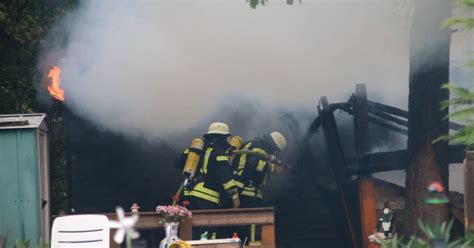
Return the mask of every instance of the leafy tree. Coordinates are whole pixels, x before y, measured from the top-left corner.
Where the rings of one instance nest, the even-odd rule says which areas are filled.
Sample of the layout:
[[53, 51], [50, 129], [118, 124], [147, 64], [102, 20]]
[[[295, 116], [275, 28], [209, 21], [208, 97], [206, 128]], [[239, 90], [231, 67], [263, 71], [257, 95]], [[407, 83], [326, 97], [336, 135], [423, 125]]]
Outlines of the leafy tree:
[[45, 38], [48, 30], [73, 7], [77, 5], [77, 0], [2, 0], [0, 6], [0, 114], [16, 113], [47, 112], [50, 132], [50, 155], [52, 204], [53, 213], [58, 213], [59, 209], [64, 209], [67, 204], [67, 199], [65, 182], [66, 166], [64, 152], [64, 137], [62, 117], [62, 106], [54, 105], [41, 105], [38, 100], [37, 89], [40, 85], [43, 77], [37, 66], [37, 59], [41, 45]]
[[[438, 140], [449, 140], [453, 143], [462, 144], [466, 145], [469, 150], [474, 150], [474, 91], [464, 87], [457, 86], [453, 84], [446, 84], [441, 88], [450, 90], [451, 95], [450, 99], [442, 102], [441, 107], [443, 110], [452, 107], [452, 112], [446, 117], [453, 120], [462, 122], [466, 126], [453, 134], [441, 136]], [[474, 18], [452, 17], [444, 21], [442, 26], [445, 28], [456, 27], [466, 30], [471, 30], [474, 26]], [[469, 8], [474, 9], [474, 0], [458, 0], [457, 2]], [[474, 70], [474, 60], [470, 60], [467, 65], [472, 70]]]
[[[267, 0], [247, 0], [247, 1], [250, 5], [250, 7], [255, 9], [258, 5], [262, 5], [262, 6], [266, 4], [269, 1]], [[286, 1], [288, 5], [292, 5], [295, 1], [296, 0], [288, 0]], [[302, 0], [299, 0], [300, 3], [302, 3]]]

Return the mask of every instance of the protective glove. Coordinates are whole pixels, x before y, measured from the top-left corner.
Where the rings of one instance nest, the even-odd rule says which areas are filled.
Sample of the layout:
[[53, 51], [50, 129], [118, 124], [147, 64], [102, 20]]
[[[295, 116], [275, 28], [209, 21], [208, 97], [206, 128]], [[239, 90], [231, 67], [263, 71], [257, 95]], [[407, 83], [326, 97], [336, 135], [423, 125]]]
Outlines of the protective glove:
[[240, 201], [239, 196], [238, 194], [234, 194], [232, 197], [233, 207], [236, 208], [240, 208]]

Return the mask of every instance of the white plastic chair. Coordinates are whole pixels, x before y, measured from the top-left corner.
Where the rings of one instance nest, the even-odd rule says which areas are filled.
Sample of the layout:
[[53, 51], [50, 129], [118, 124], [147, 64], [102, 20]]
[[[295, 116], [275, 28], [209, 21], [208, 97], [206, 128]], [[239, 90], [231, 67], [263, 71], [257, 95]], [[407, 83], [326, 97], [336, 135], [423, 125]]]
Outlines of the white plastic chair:
[[91, 247], [98, 248], [109, 248], [109, 232], [108, 218], [104, 215], [72, 215], [70, 216], [59, 217], [54, 220], [52, 229], [51, 248], [63, 248], [76, 247], [87, 248]]

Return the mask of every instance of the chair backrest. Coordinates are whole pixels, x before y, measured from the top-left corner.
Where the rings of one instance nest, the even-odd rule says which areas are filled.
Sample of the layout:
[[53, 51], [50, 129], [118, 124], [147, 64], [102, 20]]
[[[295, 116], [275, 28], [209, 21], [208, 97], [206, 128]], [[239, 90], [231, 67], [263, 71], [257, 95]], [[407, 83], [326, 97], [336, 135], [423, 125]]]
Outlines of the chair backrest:
[[58, 248], [79, 247], [86, 248], [90, 247], [99, 248], [97, 247], [105, 248], [109, 248], [109, 229], [108, 218], [104, 215], [73, 215], [55, 218], [52, 229], [51, 248]]

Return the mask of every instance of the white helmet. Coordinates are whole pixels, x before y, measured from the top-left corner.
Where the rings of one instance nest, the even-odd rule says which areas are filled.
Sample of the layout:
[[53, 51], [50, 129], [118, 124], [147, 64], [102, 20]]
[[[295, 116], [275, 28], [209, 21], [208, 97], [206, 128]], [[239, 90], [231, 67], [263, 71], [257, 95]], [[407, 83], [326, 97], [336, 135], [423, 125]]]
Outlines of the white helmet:
[[272, 132], [270, 135], [272, 139], [275, 144], [279, 149], [281, 151], [286, 147], [287, 143], [285, 137], [279, 132]]
[[210, 123], [207, 134], [215, 134], [230, 135], [230, 133], [228, 125], [224, 123], [220, 122], [215, 122], [211, 124]]

